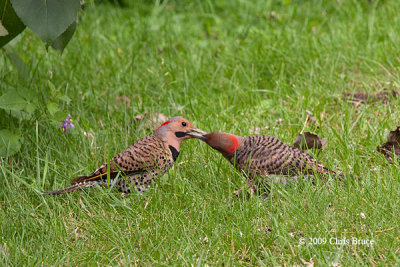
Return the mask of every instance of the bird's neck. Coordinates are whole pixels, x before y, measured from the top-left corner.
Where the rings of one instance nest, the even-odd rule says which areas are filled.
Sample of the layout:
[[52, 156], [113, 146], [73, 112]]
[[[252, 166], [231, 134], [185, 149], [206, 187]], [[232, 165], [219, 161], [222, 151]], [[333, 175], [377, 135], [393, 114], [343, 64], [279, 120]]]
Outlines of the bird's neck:
[[168, 132], [162, 135], [156, 133], [155, 135], [162, 141], [166, 144], [166, 147], [172, 146], [173, 147], [178, 151], [176, 152], [180, 152], [180, 148], [181, 140], [178, 140], [175, 135], [172, 132]]
[[221, 152], [224, 157], [230, 162], [233, 164], [234, 164], [236, 157], [236, 152], [231, 153], [229, 154]]
[[229, 153], [223, 152], [225, 151], [220, 151], [223, 156], [229, 161], [230, 161], [233, 165], [236, 160], [237, 152], [238, 151], [243, 148], [244, 138], [240, 136], [233, 135], [236, 140], [234, 144], [233, 142], [234, 149], [233, 152]]
[[178, 151], [176, 152], [180, 152], [180, 144], [182, 143], [177, 140], [169, 140], [167, 143], [168, 145], [173, 147]]

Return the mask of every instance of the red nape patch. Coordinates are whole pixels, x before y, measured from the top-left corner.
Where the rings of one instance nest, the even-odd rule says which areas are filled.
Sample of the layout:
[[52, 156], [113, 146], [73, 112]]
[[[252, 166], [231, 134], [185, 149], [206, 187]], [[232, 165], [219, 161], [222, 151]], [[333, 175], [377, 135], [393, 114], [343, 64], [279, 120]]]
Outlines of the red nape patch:
[[170, 123], [170, 121], [167, 121], [165, 122], [159, 126], [156, 130], [157, 130], [161, 127]]
[[231, 135], [229, 135], [230, 140], [231, 138], [232, 144], [229, 148], [228, 148], [226, 152], [228, 153], [232, 153], [233, 152], [237, 149], [239, 145], [238, 140], [235, 136]]

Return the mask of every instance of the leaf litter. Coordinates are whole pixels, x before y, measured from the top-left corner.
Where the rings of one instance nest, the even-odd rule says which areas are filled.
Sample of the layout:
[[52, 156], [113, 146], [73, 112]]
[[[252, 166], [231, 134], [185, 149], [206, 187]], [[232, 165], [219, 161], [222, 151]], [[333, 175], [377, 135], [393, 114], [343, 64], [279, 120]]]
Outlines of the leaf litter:
[[397, 158], [400, 164], [400, 158], [399, 160], [400, 154], [400, 126], [398, 126], [396, 130], [390, 132], [388, 136], [387, 142], [376, 148], [378, 152], [381, 152], [390, 163], [393, 163], [393, 158]]
[[351, 92], [346, 92], [345, 94], [345, 98], [350, 101], [354, 102], [354, 105], [358, 106], [359, 104], [374, 103], [380, 102], [383, 104], [387, 104], [390, 100], [399, 98], [399, 93], [396, 89], [388, 90], [387, 89], [376, 93], [371, 93], [359, 91], [353, 93]]
[[315, 134], [309, 132], [305, 132], [303, 133], [299, 133], [293, 145], [293, 146], [302, 150], [313, 149], [318, 149], [322, 150], [325, 149], [328, 143], [327, 139], [321, 138], [319, 137]]

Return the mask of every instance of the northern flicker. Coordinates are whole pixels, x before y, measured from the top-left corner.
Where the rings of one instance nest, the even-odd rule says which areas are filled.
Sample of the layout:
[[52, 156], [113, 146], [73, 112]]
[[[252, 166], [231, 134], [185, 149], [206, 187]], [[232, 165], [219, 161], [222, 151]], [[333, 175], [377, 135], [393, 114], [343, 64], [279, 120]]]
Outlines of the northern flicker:
[[[60, 194], [73, 191], [82, 188], [93, 187], [97, 185], [109, 186], [112, 185], [120, 191], [124, 193], [130, 193], [132, 187], [139, 193], [144, 192], [157, 177], [166, 173], [173, 165], [179, 154], [181, 142], [192, 137], [188, 133], [207, 134], [196, 128], [187, 120], [181, 117], [173, 117], [158, 127], [154, 133], [139, 140], [111, 159], [110, 164], [104, 163], [89, 175], [77, 177], [71, 181], [72, 186], [66, 188], [61, 190], [45, 192], [48, 194]], [[107, 169], [109, 168], [110, 185], [108, 183], [108, 176]]]
[[[317, 173], [322, 175], [330, 174], [341, 179], [343, 175], [328, 169], [309, 154], [282, 142], [278, 139], [270, 136], [262, 135], [258, 135], [243, 137], [221, 132], [213, 132], [207, 134], [191, 133], [190, 135], [204, 141], [214, 149], [218, 151], [233, 165], [239, 170], [248, 175], [249, 179], [248, 186], [252, 192], [256, 187], [250, 188], [253, 184], [255, 178], [260, 177], [275, 178], [278, 176], [298, 178], [299, 173], [309, 176], [311, 176]], [[287, 183], [286, 179], [277, 179], [282, 182]]]

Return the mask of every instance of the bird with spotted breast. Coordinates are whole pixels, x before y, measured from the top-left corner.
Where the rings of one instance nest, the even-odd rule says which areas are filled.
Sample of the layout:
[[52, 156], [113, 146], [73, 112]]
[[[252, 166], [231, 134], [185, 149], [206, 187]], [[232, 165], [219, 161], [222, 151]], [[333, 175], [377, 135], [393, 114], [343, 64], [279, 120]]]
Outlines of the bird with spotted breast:
[[257, 189], [254, 179], [258, 177], [262, 177], [271, 179], [276, 182], [281, 182], [286, 185], [290, 179], [284, 177], [298, 179], [300, 173], [308, 176], [312, 176], [316, 174], [325, 175], [331, 174], [333, 176], [342, 179], [343, 175], [329, 169], [319, 162], [313, 157], [307, 153], [299, 149], [284, 143], [275, 137], [263, 135], [256, 135], [244, 137], [222, 132], [214, 132], [205, 134], [195, 133], [190, 134], [206, 143], [214, 149], [218, 151], [233, 165], [239, 170], [245, 173], [249, 178], [247, 185], [252, 193]]
[[[78, 189], [92, 187], [97, 185], [104, 186], [113, 186], [123, 193], [130, 193], [132, 188], [141, 193], [145, 191], [157, 177], [162, 176], [172, 167], [178, 156], [180, 151], [180, 146], [183, 141], [192, 137], [189, 133], [205, 134], [205, 132], [195, 127], [187, 120], [181, 117], [173, 117], [158, 127], [152, 134], [141, 139], [129, 146], [123, 151], [111, 159], [108, 165], [107, 161], [89, 175], [77, 177], [71, 181], [72, 185], [66, 188], [60, 190], [45, 192], [45, 194], [60, 194], [74, 191]], [[108, 176], [110, 177], [109, 183]]]

